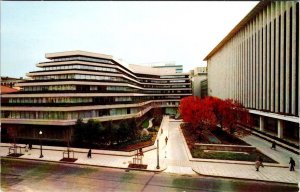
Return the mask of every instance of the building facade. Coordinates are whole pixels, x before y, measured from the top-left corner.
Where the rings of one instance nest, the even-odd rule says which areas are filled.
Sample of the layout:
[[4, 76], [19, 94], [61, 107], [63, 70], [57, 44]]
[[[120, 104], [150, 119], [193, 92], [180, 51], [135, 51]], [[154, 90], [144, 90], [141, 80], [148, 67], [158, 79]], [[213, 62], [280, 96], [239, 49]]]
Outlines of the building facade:
[[182, 73], [183, 71], [183, 65], [179, 65], [174, 63], [154, 63], [156, 64], [151, 64], [152, 69], [153, 68], [164, 69], [171, 69], [175, 70], [176, 73]]
[[26, 80], [30, 80], [28, 79], [23, 79], [22, 77], [18, 78], [8, 77], [1, 77], [1, 86], [5, 86], [16, 89], [20, 89], [20, 87], [17, 87], [16, 84], [22, 82]]
[[192, 95], [189, 74], [180, 73], [166, 74], [151, 73], [151, 70], [143, 70], [147, 72], [136, 72], [120, 64], [119, 61], [108, 55], [79, 51], [62, 52], [46, 54], [46, 57], [49, 61], [37, 63], [40, 70], [26, 74], [33, 80], [22, 82], [17, 85], [22, 88], [21, 92], [1, 95], [9, 102], [2, 104], [1, 118], [2, 128], [17, 128], [25, 130], [22, 137], [37, 138], [38, 129], [44, 128], [43, 133], [48, 134], [48, 138], [59, 139], [63, 139], [63, 130], [72, 127], [80, 117], [85, 121], [89, 119], [95, 119], [101, 121], [110, 121], [141, 117], [154, 108], [161, 107], [165, 109], [166, 113], [176, 112], [176, 110], [182, 97]]
[[239, 101], [248, 108], [254, 119], [254, 127], [258, 130], [280, 140], [290, 142], [299, 146], [299, 93], [300, 87], [299, 80], [299, 39], [300, 35], [299, 28], [299, 2], [295, 1], [268, 1], [260, 1], [255, 8], [244, 18], [240, 22], [206, 57], [208, 69], [208, 94], [222, 98], [232, 98]]
[[207, 86], [204, 85], [206, 84], [201, 82], [204, 81], [207, 79], [207, 67], [197, 67], [190, 71], [191, 75], [192, 87], [193, 91], [193, 95], [196, 96], [203, 98], [208, 94], [205, 94], [205, 92], [208, 92], [204, 90], [207, 89]]

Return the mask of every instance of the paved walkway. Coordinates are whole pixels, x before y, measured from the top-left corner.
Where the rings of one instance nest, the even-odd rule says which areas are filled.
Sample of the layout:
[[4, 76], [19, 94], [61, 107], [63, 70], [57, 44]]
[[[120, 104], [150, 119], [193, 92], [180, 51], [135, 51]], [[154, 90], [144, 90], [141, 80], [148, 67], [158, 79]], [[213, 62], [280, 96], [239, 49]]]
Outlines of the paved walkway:
[[[165, 116], [160, 127], [163, 131], [159, 130], [159, 159], [160, 169], [156, 169], [157, 163], [157, 155], [156, 144], [148, 148], [144, 155], [143, 164], [148, 164], [147, 171], [163, 171], [168, 173], [185, 174], [198, 174], [210, 176], [236, 178], [255, 180], [291, 183], [299, 183], [299, 157], [296, 155], [282, 148], [278, 147], [277, 151], [270, 149], [270, 143], [252, 135], [244, 138], [243, 139], [250, 144], [257, 147], [261, 151], [280, 163], [274, 167], [267, 164], [256, 173], [253, 162], [240, 162], [228, 161], [216, 162], [208, 160], [196, 160], [192, 158], [179, 127], [181, 121], [169, 120], [169, 116]], [[128, 169], [128, 164], [132, 162], [133, 156], [132, 158], [133, 153], [120, 152], [114, 151], [92, 150], [93, 154], [91, 159], [87, 158], [87, 149], [81, 149], [71, 148], [75, 150], [75, 156], [78, 160], [73, 163], [78, 164], [111, 167]], [[44, 157], [39, 159], [40, 151], [38, 145], [34, 145], [30, 155], [27, 153], [18, 158], [59, 162], [62, 158], [62, 151], [66, 149], [65, 147], [55, 147], [45, 146], [43, 152]], [[295, 172], [290, 172], [288, 168], [287, 168], [290, 156], [295, 159], [297, 166]], [[4, 157], [8, 154], [8, 148], [9, 144], [1, 143], [0, 151], [0, 155]], [[168, 136], [168, 142], [166, 146], [165, 139]]]

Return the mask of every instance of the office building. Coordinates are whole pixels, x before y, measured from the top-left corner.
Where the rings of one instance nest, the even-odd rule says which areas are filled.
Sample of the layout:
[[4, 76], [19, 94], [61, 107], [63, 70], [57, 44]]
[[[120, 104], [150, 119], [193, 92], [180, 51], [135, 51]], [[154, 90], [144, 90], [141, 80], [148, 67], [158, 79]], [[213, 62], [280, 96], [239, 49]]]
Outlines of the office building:
[[222, 98], [231, 98], [240, 101], [244, 106], [248, 108], [254, 120], [254, 128], [259, 131], [283, 142], [299, 145], [299, 93], [300, 87], [299, 80], [299, 39], [300, 35], [299, 28], [299, 1], [267, 1], [260, 1], [230, 32], [205, 58], [207, 62], [208, 72], [208, 94]]
[[43, 134], [45, 138], [57, 140], [62, 140], [64, 130], [72, 127], [79, 118], [82, 118], [85, 122], [90, 119], [95, 119], [102, 122], [141, 117], [154, 108], [161, 107], [168, 113], [176, 113], [179, 102], [182, 97], [191, 95], [191, 84], [189, 78], [189, 74], [181, 73], [170, 73], [166, 74], [151, 72], [151, 67], [137, 72], [125, 67], [116, 59], [109, 55], [79, 51], [69, 51], [65, 52], [51, 53], [45, 55], [48, 61], [38, 63], [37, 66], [41, 70], [26, 73], [32, 80], [16, 84], [22, 88], [21, 92], [1, 95], [9, 101], [2, 104], [1, 118], [2, 128], [15, 128], [19, 130], [20, 137], [27, 138], [38, 138], [38, 131], [43, 128]]
[[204, 89], [207, 89], [207, 84], [201, 82], [204, 81], [207, 79], [207, 68], [205, 67], [197, 67], [190, 71], [191, 74], [190, 78], [191, 76], [192, 85], [193, 95], [196, 96], [203, 98], [208, 94], [204, 92], [208, 92]]
[[164, 69], [170, 69], [175, 71], [175, 73], [182, 73], [183, 71], [183, 65], [178, 65], [173, 62], [166, 62], [164, 63], [150, 63], [149, 65], [153, 68]]

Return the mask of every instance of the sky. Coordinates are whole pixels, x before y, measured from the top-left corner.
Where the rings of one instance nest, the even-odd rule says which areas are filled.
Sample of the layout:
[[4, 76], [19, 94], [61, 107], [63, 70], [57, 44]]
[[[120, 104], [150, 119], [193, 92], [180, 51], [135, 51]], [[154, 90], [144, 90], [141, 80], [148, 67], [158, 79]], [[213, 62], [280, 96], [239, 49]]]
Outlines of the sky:
[[39, 62], [46, 61], [44, 53], [78, 50], [87, 51], [111, 55], [129, 64], [142, 64], [160, 62], [170, 62], [182, 65], [185, 73], [196, 67], [206, 66], [204, 58], [256, 5], [257, 1], [242, 2], [234, 1], [217, 1], [213, 2], [195, 1], [186, 2], [182, 1], [172, 2], [168, 1], [116, 2], [111, 1], [53, 2], [40, 1], [36, 2], [19, 2], [1, 1], [1, 76], [26, 77], [27, 72], [39, 70], [35, 65]]

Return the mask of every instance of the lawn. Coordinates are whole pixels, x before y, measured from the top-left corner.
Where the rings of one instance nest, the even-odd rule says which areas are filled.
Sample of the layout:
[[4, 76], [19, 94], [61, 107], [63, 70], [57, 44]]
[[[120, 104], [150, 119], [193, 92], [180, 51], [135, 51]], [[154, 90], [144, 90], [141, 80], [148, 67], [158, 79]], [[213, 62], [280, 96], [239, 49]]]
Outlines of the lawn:
[[247, 161], [252, 161], [252, 162], [256, 161], [257, 157], [260, 156], [263, 158], [263, 162], [273, 163], [277, 163], [277, 162], [265, 155], [259, 151], [254, 152], [250, 153], [237, 153], [226, 151], [223, 152], [219, 151], [218, 152], [214, 151], [204, 152], [204, 150], [198, 148], [198, 146], [195, 146], [191, 149], [191, 153], [194, 158], [211, 159], [228, 160]]
[[[186, 125], [182, 125], [181, 128], [182, 131], [184, 136], [192, 155], [194, 158], [211, 159], [227, 160], [248, 161], [253, 161], [253, 162], [258, 158], [256, 157], [261, 156], [265, 162], [273, 163], [277, 163], [277, 162], [257, 150], [256, 152], [248, 153], [236, 153], [228, 151], [213, 151], [211, 150], [207, 152], [194, 145], [196, 143], [211, 144], [205, 135], [200, 137], [190, 131], [189, 127]], [[220, 129], [215, 130], [211, 132], [221, 141], [221, 144], [232, 145], [244, 145], [251, 146], [245, 142], [237, 137], [226, 132]]]
[[143, 129], [144, 128], [148, 128], [149, 124], [149, 119], [146, 119], [142, 124]]

